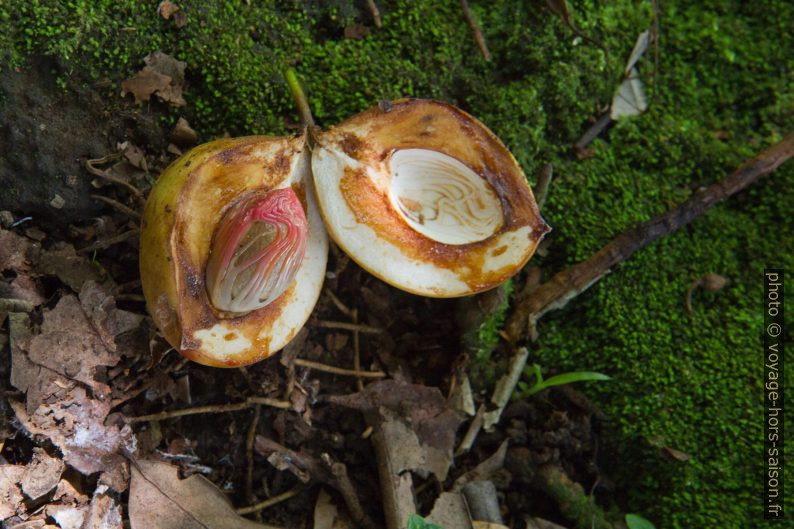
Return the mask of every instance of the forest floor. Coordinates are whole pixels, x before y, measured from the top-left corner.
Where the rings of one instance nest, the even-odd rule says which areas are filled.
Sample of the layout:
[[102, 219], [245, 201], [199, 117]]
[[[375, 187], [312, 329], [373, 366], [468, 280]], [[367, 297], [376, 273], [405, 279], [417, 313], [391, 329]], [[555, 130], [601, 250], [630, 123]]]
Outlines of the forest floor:
[[[636, 255], [540, 326], [540, 340], [509, 343], [501, 332], [533, 284], [591, 256], [616, 235], [681, 203], [791, 132], [793, 67], [786, 21], [794, 16], [785, 2], [754, 13], [735, 2], [717, 13], [694, 3], [661, 7], [661, 48], [650, 47], [639, 67], [649, 93], [647, 113], [615, 123], [587, 147], [572, 147], [608, 108], [639, 33], [653, 28], [653, 2], [639, 10], [628, 1], [607, 7], [571, 2], [573, 26], [552, 7], [537, 9], [506, 2], [471, 2], [494, 59], [486, 63], [457, 5], [383, 5], [383, 28], [376, 28], [364, 2], [338, 2], [338, 7], [223, 7], [218, 1], [184, 9], [185, 20], [131, 3], [117, 13], [103, 3], [80, 2], [78, 15], [56, 8], [0, 7], [3, 68], [0, 78], [0, 144], [14, 146], [0, 151], [0, 303], [0, 518], [9, 527], [128, 527], [161, 527], [232, 527], [244, 527], [235, 511], [274, 497], [280, 501], [244, 513], [255, 527], [313, 528], [382, 527], [394, 508], [384, 504], [383, 449], [397, 450], [406, 461], [397, 475], [411, 480], [416, 511], [447, 529], [457, 529], [456, 499], [465, 481], [490, 480], [505, 526], [522, 527], [625, 527], [625, 512], [637, 512], [663, 526], [763, 527], [760, 505], [761, 391], [757, 346], [763, 269], [794, 265], [794, 234], [787, 220], [794, 193], [792, 164]], [[435, 97], [458, 105], [480, 118], [506, 142], [534, 184], [548, 161], [556, 173], [543, 214], [554, 228], [538, 257], [505, 289], [467, 301], [425, 299], [388, 287], [332, 246], [323, 293], [306, 327], [283, 352], [246, 368], [221, 370], [190, 363], [169, 348], [147, 315], [138, 272], [138, 221], [143, 199], [161, 171], [195, 144], [229, 133], [295, 134], [299, 126], [280, 73], [288, 65], [299, 69], [318, 121], [327, 126], [394, 96]], [[533, 371], [528, 369], [494, 429], [479, 433], [470, 450], [453, 456], [472, 419], [457, 398], [464, 373], [471, 376], [475, 406], [485, 403], [524, 345], [546, 375], [585, 370], [607, 373], [613, 380], [555, 387], [528, 397]], [[144, 67], [144, 56], [170, 74], [165, 86], [127, 85]], [[582, 37], [601, 36], [612, 55], [606, 63], [602, 48]], [[490, 493], [471, 492], [470, 502], [489, 504]], [[11, 25], [38, 31], [30, 42]], [[453, 506], [431, 514], [439, 497]], [[709, 276], [722, 286], [708, 289]]]

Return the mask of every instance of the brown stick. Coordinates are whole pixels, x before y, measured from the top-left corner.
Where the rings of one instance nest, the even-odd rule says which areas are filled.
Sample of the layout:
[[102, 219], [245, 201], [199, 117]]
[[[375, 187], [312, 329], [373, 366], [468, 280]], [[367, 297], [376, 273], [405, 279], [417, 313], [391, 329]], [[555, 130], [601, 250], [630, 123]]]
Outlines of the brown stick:
[[140, 230], [135, 228], [109, 238], [100, 240], [90, 245], [78, 250], [77, 253], [88, 253], [109, 247], [135, 237], [138, 235]]
[[468, 4], [467, 0], [460, 0], [462, 10], [465, 19], [470, 27], [479, 48], [485, 60], [490, 62], [491, 58], [491, 54], [488, 48], [485, 40], [478, 23], [474, 17]]
[[[340, 492], [353, 519], [362, 527], [366, 529], [377, 529], [377, 525], [364, 510], [344, 464], [332, 460], [328, 454], [323, 454], [320, 459], [303, 452], [296, 452], [259, 434], [255, 441], [255, 450], [261, 455], [267, 457], [269, 462], [279, 470], [289, 470], [304, 483], [312, 479], [332, 487]], [[277, 456], [276, 460], [272, 459], [273, 455]]]
[[535, 321], [548, 311], [560, 308], [608, 273], [611, 268], [630, 257], [639, 249], [687, 224], [718, 202], [739, 192], [761, 177], [773, 171], [780, 165], [794, 155], [794, 131], [779, 142], [747, 162], [722, 180], [694, 194], [686, 201], [666, 213], [631, 228], [616, 237], [587, 260], [572, 266], [558, 273], [548, 281], [542, 284], [528, 297], [518, 302], [505, 327], [510, 342], [516, 343], [526, 331], [528, 324]]
[[100, 195], [95, 195], [93, 194], [89, 196], [94, 199], [105, 203], [111, 206], [120, 212], [137, 221], [141, 220], [140, 219], [140, 214], [136, 211], [121, 203], [113, 199]]
[[[354, 370], [361, 373], [360, 356], [360, 335], [357, 329], [353, 331], [354, 353]], [[364, 391], [364, 386], [363, 381], [361, 377], [357, 377], [356, 382], [358, 391]], [[353, 308], [352, 315], [353, 324], [358, 324], [358, 310]]]
[[299, 366], [339, 375], [360, 377], [367, 378], [383, 378], [387, 376], [386, 372], [378, 371], [362, 371], [340, 368], [304, 359], [296, 358], [294, 363]]
[[261, 405], [257, 404], [254, 408], [253, 416], [247, 432], [246, 441], [246, 454], [247, 466], [245, 486], [246, 500], [250, 503], [252, 503], [254, 499], [253, 492], [253, 478], [254, 460], [253, 451], [256, 431], [261, 411]]
[[156, 421], [196, 414], [213, 413], [223, 413], [237, 411], [249, 408], [261, 404], [281, 409], [287, 409], [291, 406], [289, 402], [263, 397], [249, 397], [245, 401], [236, 403], [200, 406], [176, 410], [173, 410], [152, 414], [134, 417], [130, 417], [129, 421], [133, 423], [149, 421]]
[[305, 487], [301, 485], [298, 485], [285, 492], [262, 501], [256, 504], [247, 507], [236, 509], [236, 513], [240, 515], [255, 513], [287, 500], [293, 497], [303, 491]]
[[367, 0], [367, 6], [370, 12], [373, 19], [373, 22], [376, 28], [381, 28], [382, 24], [379, 10], [374, 0]]
[[324, 320], [317, 320], [314, 324], [319, 327], [324, 328], [346, 330], [361, 332], [361, 333], [378, 334], [383, 332], [381, 328], [355, 323], [343, 322]]

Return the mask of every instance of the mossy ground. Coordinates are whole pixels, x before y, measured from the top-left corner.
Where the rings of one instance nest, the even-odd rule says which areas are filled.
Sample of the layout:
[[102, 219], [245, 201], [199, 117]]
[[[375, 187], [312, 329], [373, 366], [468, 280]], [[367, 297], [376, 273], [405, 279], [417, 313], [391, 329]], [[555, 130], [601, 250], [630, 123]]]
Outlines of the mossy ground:
[[[29, 54], [48, 53], [58, 58], [63, 84], [108, 78], [117, 83], [140, 68], [145, 55], [159, 48], [187, 62], [189, 106], [182, 110], [206, 140], [219, 134], [286, 133], [288, 116], [296, 118], [281, 73], [293, 64], [304, 81], [317, 120], [331, 125], [384, 99], [405, 96], [440, 98], [461, 106], [483, 120], [506, 142], [530, 176], [545, 162], [554, 163], [556, 177], [544, 214], [554, 228], [547, 258], [535, 261], [550, 273], [585, 258], [626, 227], [656, 215], [688, 197], [694, 187], [716, 181], [748, 157], [781, 138], [794, 122], [794, 5], [786, 1], [661, 2], [659, 65], [654, 75], [652, 52], [639, 65], [652, 105], [644, 115], [617, 124], [593, 144], [594, 156], [580, 162], [571, 156], [570, 146], [610, 99], [637, 34], [651, 26], [651, 2], [570, 2], [574, 25], [609, 48], [609, 63], [600, 49], [577, 38], [539, 2], [471, 1], [495, 60], [484, 62], [455, 2], [382, 2], [383, 26], [362, 39], [344, 39], [344, 28], [355, 22], [371, 25], [362, 2], [182, 2], [189, 21], [181, 30], [158, 16], [152, 3], [126, 0], [0, 1], [0, 51], [4, 62], [23, 66]], [[642, 250], [563, 311], [543, 320], [541, 347], [534, 359], [551, 372], [587, 369], [609, 373], [614, 380], [585, 387], [607, 414], [616, 446], [607, 448], [619, 456], [610, 472], [616, 479], [620, 509], [643, 513], [660, 527], [761, 528], [762, 450], [761, 350], [760, 346], [762, 273], [765, 267], [794, 268], [794, 230], [789, 220], [794, 197], [794, 166], [789, 164], [741, 195], [718, 206], [686, 228]], [[710, 271], [729, 277], [732, 285], [718, 293], [695, 292], [693, 316], [684, 311], [684, 296], [689, 283]], [[662, 457], [658, 444], [687, 452], [690, 461], [673, 463]]]

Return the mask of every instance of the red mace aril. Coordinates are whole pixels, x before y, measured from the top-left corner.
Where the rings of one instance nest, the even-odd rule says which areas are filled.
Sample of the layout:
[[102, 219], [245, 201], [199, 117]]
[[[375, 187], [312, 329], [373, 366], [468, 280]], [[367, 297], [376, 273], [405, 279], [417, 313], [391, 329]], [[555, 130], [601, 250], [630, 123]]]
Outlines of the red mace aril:
[[142, 285], [150, 314], [167, 340], [185, 357], [208, 366], [228, 367], [242, 366], [267, 358], [290, 342], [308, 319], [319, 296], [326, 270], [328, 242], [315, 198], [305, 137], [279, 138], [256, 136], [221, 140], [198, 146], [174, 162], [162, 173], [147, 200], [142, 223], [140, 264]]
[[293, 281], [304, 256], [308, 238], [308, 223], [298, 198], [291, 188], [268, 191], [259, 190], [241, 198], [223, 217], [215, 234], [206, 271], [206, 282], [211, 302], [218, 310], [230, 313], [243, 313], [263, 308], [281, 295]]

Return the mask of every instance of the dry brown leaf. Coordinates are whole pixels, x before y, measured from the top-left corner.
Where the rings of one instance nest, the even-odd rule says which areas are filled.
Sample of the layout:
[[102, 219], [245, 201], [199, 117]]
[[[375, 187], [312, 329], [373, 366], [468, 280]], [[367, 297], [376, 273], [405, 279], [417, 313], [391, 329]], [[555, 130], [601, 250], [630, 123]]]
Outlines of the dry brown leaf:
[[67, 243], [59, 243], [51, 250], [43, 251], [35, 266], [37, 274], [56, 276], [74, 291], [79, 292], [87, 281], [107, 281], [107, 274], [99, 265], [90, 261], [85, 257], [78, 255], [72, 245]]
[[26, 467], [22, 465], [6, 465], [0, 465], [0, 521], [4, 520], [17, 514], [25, 511], [22, 494], [17, 484], [23, 477], [26, 471]]
[[349, 26], [345, 27], [344, 32], [344, 37], [347, 39], [361, 39], [369, 35], [370, 31], [368, 27], [358, 23], [354, 23]]
[[20, 482], [20, 486], [25, 495], [31, 499], [35, 500], [43, 496], [55, 488], [58, 484], [65, 467], [63, 460], [49, 456], [42, 448], [34, 448], [34, 453], [32, 461], [27, 465], [25, 473]]
[[134, 76], [122, 82], [122, 98], [128, 93], [132, 93], [136, 103], [142, 103], [148, 101], [152, 95], [156, 95], [160, 100], [173, 106], [181, 107], [186, 104], [182, 94], [182, 87], [184, 80], [185, 63], [174, 58], [158, 50], [145, 58], [146, 66]]
[[[438, 389], [394, 380], [385, 380], [368, 385], [364, 391], [346, 396], [331, 396], [329, 400], [336, 404], [362, 411], [368, 416], [370, 420], [387, 432], [386, 439], [401, 462], [401, 470], [431, 471], [443, 482], [452, 461], [452, 451], [455, 440], [455, 434], [463, 418], [449, 406], [446, 400]], [[416, 450], [422, 452], [418, 456]]]
[[132, 476], [129, 498], [129, 516], [132, 529], [271, 529], [266, 526], [248, 520], [237, 515], [225, 495], [207, 479], [199, 475], [193, 475], [183, 480], [179, 480], [177, 467], [159, 461], [149, 460], [138, 460], [132, 466]]
[[31, 253], [36, 253], [40, 246], [32, 241], [13, 232], [0, 228], [0, 272], [8, 270], [12, 270], [18, 273], [22, 272], [26, 272], [30, 270], [30, 263]]
[[195, 144], [198, 140], [198, 136], [196, 132], [185, 118], [180, 117], [175, 126], [169, 135], [169, 140], [177, 145], [188, 146]]
[[163, 19], [168, 20], [177, 12], [181, 9], [179, 6], [169, 0], [163, 0], [158, 6], [157, 10], [160, 15]]
[[9, 272], [10, 279], [0, 279], [0, 299], [22, 300], [31, 304], [35, 307], [41, 304], [45, 301], [41, 290], [32, 277], [30, 263], [36, 259], [40, 251], [40, 245], [26, 238], [9, 231], [0, 228], [0, 273]]
[[132, 77], [126, 80], [121, 83], [122, 93], [122, 97], [129, 93], [133, 95], [136, 103], [143, 103], [149, 100], [152, 95], [159, 91], [165, 91], [169, 89], [172, 80], [169, 76], [158, 73], [150, 67], [146, 66], [139, 72]]
[[24, 316], [14, 315], [11, 326], [12, 346], [12, 383], [19, 389], [26, 392], [26, 406], [18, 402], [11, 403], [19, 421], [31, 434], [46, 436], [60, 449], [66, 462], [84, 474], [105, 472], [105, 481], [120, 491], [127, 487], [123, 468], [127, 463], [122, 453], [134, 451], [134, 439], [129, 425], [105, 424], [111, 408], [110, 388], [98, 379], [103, 370], [120, 362], [120, 354], [116, 352], [115, 338], [139, 323], [142, 318], [116, 309], [112, 299], [97, 283], [86, 282], [81, 293], [81, 300], [72, 295], [64, 296], [51, 311], [45, 312], [39, 333], [28, 337], [29, 323]]
[[435, 502], [431, 512], [427, 517], [427, 521], [444, 528], [468, 529], [472, 529], [472, 524], [464, 498], [460, 493], [454, 492], [443, 492]]
[[313, 520], [313, 529], [353, 529], [353, 524], [345, 514], [339, 512], [330, 495], [323, 489], [321, 489], [315, 505]]
[[150, 54], [144, 58], [145, 64], [156, 72], [171, 78], [173, 85], [182, 86], [185, 80], [185, 76], [186, 62], [178, 60], [172, 56], [158, 50]]
[[88, 510], [88, 505], [77, 506], [57, 504], [48, 504], [45, 509], [47, 516], [53, 518], [61, 529], [81, 529]]
[[86, 518], [83, 522], [81, 529], [89, 527], [93, 529], [123, 529], [123, 522], [120, 507], [115, 501], [111, 495], [107, 494], [107, 488], [100, 486], [96, 490], [89, 506]]

